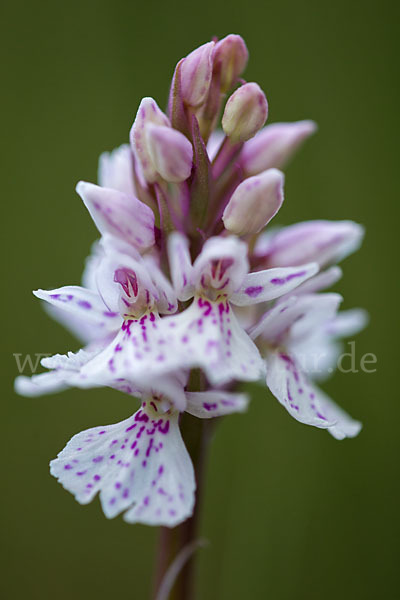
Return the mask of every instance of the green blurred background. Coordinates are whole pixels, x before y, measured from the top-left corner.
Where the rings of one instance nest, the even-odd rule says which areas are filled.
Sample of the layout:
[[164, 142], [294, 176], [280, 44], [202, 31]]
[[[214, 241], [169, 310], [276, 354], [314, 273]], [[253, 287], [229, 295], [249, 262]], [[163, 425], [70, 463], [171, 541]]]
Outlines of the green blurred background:
[[243, 34], [251, 54], [245, 78], [261, 83], [270, 103], [270, 122], [314, 118], [321, 128], [287, 170], [286, 202], [279, 219], [283, 224], [311, 218], [354, 219], [367, 227], [364, 249], [344, 262], [345, 277], [336, 288], [345, 295], [344, 307], [365, 306], [371, 314], [371, 326], [356, 339], [357, 357], [371, 351], [379, 357], [376, 374], [338, 374], [324, 387], [338, 402], [365, 423], [359, 439], [337, 442], [326, 433], [296, 423], [266, 391], [255, 388], [250, 413], [225, 419], [212, 446], [201, 532], [210, 544], [199, 552], [199, 599], [271, 598], [275, 600], [399, 598], [399, 461], [397, 360], [398, 294], [394, 257], [397, 251], [399, 212], [397, 189], [398, 137], [393, 127], [398, 116], [398, 2], [314, 1], [147, 2], [55, 1], [49, 2], [7, 2], [1, 8], [2, 223], [3, 290], [2, 379], [3, 383], [2, 472], [2, 597], [8, 599], [148, 598], [156, 530], [103, 518], [97, 501], [83, 508], [49, 476], [48, 463], [73, 434], [94, 425], [116, 422], [132, 413], [132, 400], [110, 390], [70, 391], [58, 396], [30, 399], [15, 396], [11, 385], [17, 370], [13, 353], [62, 352], [79, 347], [76, 341], [46, 316], [30, 290], [79, 282], [83, 262], [97, 233], [73, 187], [80, 178], [95, 181], [98, 154], [125, 142], [141, 96], [152, 95], [162, 107], [176, 60], [214, 35]]

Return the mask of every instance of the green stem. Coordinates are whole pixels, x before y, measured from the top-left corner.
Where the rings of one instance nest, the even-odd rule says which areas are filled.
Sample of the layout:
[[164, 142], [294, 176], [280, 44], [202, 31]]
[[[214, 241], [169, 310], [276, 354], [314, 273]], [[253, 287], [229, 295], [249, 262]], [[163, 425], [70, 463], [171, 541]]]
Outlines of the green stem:
[[[194, 511], [192, 516], [182, 524], [173, 529], [161, 527], [157, 555], [156, 559], [154, 600], [157, 600], [157, 594], [167, 569], [179, 553], [190, 545], [195, 543], [198, 533], [200, 506], [201, 505], [206, 457], [212, 430], [213, 422], [206, 420], [201, 420], [184, 413], [181, 418], [181, 429], [183, 437], [194, 466], [197, 485]], [[195, 600], [195, 572], [197, 552], [193, 552], [189, 557], [177, 576], [169, 600]]]

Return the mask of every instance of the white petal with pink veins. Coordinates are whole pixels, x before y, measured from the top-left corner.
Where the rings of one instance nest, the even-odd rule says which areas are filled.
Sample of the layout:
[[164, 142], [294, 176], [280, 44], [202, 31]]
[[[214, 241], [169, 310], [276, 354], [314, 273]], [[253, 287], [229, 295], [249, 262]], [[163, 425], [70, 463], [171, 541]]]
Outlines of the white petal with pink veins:
[[336, 419], [330, 414], [324, 414], [324, 406], [321, 406], [318, 400], [316, 391], [314, 387], [303, 373], [300, 366], [292, 356], [278, 350], [267, 355], [267, 385], [271, 391], [278, 400], [296, 420], [305, 424], [312, 425], [321, 428], [328, 428], [336, 425]]
[[91, 324], [107, 334], [118, 329], [121, 323], [121, 317], [118, 313], [108, 310], [103, 301], [97, 292], [83, 288], [79, 286], [65, 286], [51, 290], [37, 290], [33, 292], [36, 297], [47, 302], [52, 305], [67, 312], [84, 321]]
[[235, 236], [227, 237], [211, 237], [206, 241], [200, 254], [195, 261], [193, 267], [193, 282], [198, 292], [207, 292], [208, 288], [228, 295], [229, 296], [241, 286], [244, 278], [248, 272], [249, 266], [247, 255], [247, 245]]
[[100, 233], [109, 233], [127, 242], [140, 249], [145, 249], [154, 245], [154, 214], [150, 208], [135, 197], [109, 188], [105, 188], [81, 181], [76, 188], [77, 192], [82, 198]]
[[168, 414], [158, 414], [156, 405], [149, 410], [143, 407], [128, 419], [118, 424], [94, 428], [75, 435], [56, 459], [50, 463], [52, 473], [60, 482], [82, 504], [88, 504], [99, 493], [104, 514], [110, 519], [125, 511], [124, 519], [132, 523], [136, 522], [173, 527], [190, 516], [193, 512], [195, 484], [193, 466], [180, 434], [178, 424], [178, 413]]
[[239, 306], [245, 306], [275, 299], [292, 290], [318, 272], [318, 266], [315, 262], [297, 267], [292, 267], [271, 269], [250, 273], [246, 275], [240, 288], [232, 297], [230, 301]]
[[198, 367], [204, 370], [209, 380], [215, 385], [221, 385], [233, 379], [249, 381], [257, 380], [264, 374], [265, 366], [257, 348], [240, 325], [229, 303], [225, 300], [220, 300], [213, 302], [201, 297], [196, 297], [190, 307], [180, 314], [161, 320], [161, 327], [165, 336], [167, 352], [165, 362], [161, 366], [171, 369], [176, 364], [183, 368], [189, 368]]
[[240, 325], [228, 302], [224, 301], [213, 302], [197, 297], [189, 308], [177, 315], [161, 318], [150, 312], [139, 319], [126, 319], [120, 332], [109, 346], [81, 369], [81, 377], [89, 385], [100, 382], [104, 385], [111, 385], [110, 381], [119, 378], [136, 381], [158, 377], [177, 370], [198, 367], [204, 369], [209, 380], [216, 385], [223, 384], [233, 379], [256, 381], [264, 375], [265, 366], [257, 348]]
[[203, 392], [186, 392], [187, 404], [186, 411], [196, 417], [205, 419], [222, 416], [234, 413], [241, 413], [247, 410], [249, 399], [246, 394], [236, 393], [232, 393], [221, 390], [212, 390]]
[[362, 428], [362, 424], [358, 421], [354, 419], [334, 402], [323, 392], [319, 388], [315, 387], [316, 400], [316, 404], [329, 421], [335, 421], [335, 425], [328, 428], [329, 433], [336, 439], [341, 440], [347, 438], [352, 438], [358, 435]]
[[329, 288], [339, 281], [342, 276], [342, 270], [339, 266], [334, 266], [329, 268], [324, 271], [320, 272], [299, 286], [296, 290], [296, 295], [305, 294], [310, 294], [318, 292]]

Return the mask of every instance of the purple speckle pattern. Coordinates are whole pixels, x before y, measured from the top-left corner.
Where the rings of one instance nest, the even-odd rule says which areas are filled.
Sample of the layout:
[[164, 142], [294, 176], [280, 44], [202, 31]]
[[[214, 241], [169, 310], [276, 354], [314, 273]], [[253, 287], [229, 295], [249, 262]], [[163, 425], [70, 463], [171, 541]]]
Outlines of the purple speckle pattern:
[[141, 375], [144, 371], [153, 376], [163, 375], [177, 369], [199, 367], [204, 369], [212, 384], [223, 384], [233, 379], [250, 381], [257, 380], [263, 375], [265, 367], [257, 348], [239, 323], [226, 297], [222, 295], [214, 301], [202, 296], [196, 297], [189, 308], [179, 314], [162, 318], [152, 312], [143, 315], [140, 319], [126, 318], [120, 332], [112, 343], [83, 369], [84, 374], [105, 384], [120, 388], [118, 382], [134, 378], [135, 374]]
[[294, 357], [283, 351], [277, 351], [269, 356], [267, 376], [267, 383], [272, 392], [293, 417], [297, 420], [303, 423], [323, 428], [331, 426], [332, 424], [324, 413], [323, 403], [316, 393], [316, 389], [311, 383], [303, 372], [300, 366]]
[[195, 486], [193, 468], [179, 432], [177, 412], [163, 412], [158, 398], [152, 398], [130, 418], [118, 424], [90, 429], [74, 436], [57, 458], [51, 462], [51, 473], [83, 504], [89, 503], [99, 492], [104, 514], [110, 518], [124, 512], [124, 519], [130, 522], [140, 522], [169, 525], [173, 525], [190, 515], [193, 507]]

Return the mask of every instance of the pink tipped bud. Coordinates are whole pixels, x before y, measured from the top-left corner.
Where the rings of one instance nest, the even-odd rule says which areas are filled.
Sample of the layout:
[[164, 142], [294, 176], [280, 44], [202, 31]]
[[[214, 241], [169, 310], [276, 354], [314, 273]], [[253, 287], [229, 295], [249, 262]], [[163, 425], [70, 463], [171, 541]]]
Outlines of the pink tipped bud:
[[210, 42], [201, 46], [192, 52], [183, 60], [181, 70], [181, 84], [182, 96], [185, 103], [193, 107], [200, 106], [206, 99], [210, 85], [212, 76], [212, 53], [216, 42]]
[[241, 154], [240, 161], [242, 167], [246, 175], [255, 175], [269, 168], [282, 168], [306, 139], [316, 131], [317, 127], [313, 121], [306, 120], [292, 123], [276, 123], [268, 126], [253, 139], [247, 142], [244, 146]]
[[361, 244], [364, 233], [363, 226], [351, 221], [333, 221], [317, 220], [299, 223], [282, 229], [272, 236], [260, 237], [255, 249], [256, 255], [264, 258], [265, 265], [269, 267], [279, 267], [294, 266], [309, 262], [317, 262], [321, 268], [339, 261], [358, 249]]
[[148, 150], [154, 167], [164, 180], [171, 182], [180, 182], [186, 180], [190, 175], [192, 167], [193, 155], [192, 143], [181, 133], [167, 126], [148, 124], [146, 131], [146, 141]]
[[221, 92], [226, 92], [233, 87], [239, 76], [244, 70], [247, 64], [248, 58], [248, 51], [245, 43], [242, 37], [238, 35], [231, 34], [218, 41], [214, 49], [213, 58], [213, 66], [214, 70], [219, 72]]
[[283, 190], [284, 174], [276, 169], [270, 169], [256, 177], [252, 177], [242, 182], [235, 190], [223, 214], [223, 220], [225, 228], [232, 233], [238, 235], [242, 235], [258, 233], [275, 215], [281, 206], [283, 201]]
[[222, 127], [226, 135], [234, 142], [243, 142], [251, 138], [263, 127], [268, 115], [268, 104], [265, 95], [257, 83], [247, 83], [236, 90], [229, 99], [226, 105], [222, 120]]
[[152, 162], [147, 144], [146, 135], [146, 129], [149, 123], [156, 125], [166, 126], [170, 126], [169, 119], [160, 109], [154, 99], [150, 98], [143, 98], [140, 104], [135, 120], [131, 129], [130, 136], [131, 144], [141, 165], [143, 174], [147, 182], [152, 183], [157, 180], [158, 174]]

